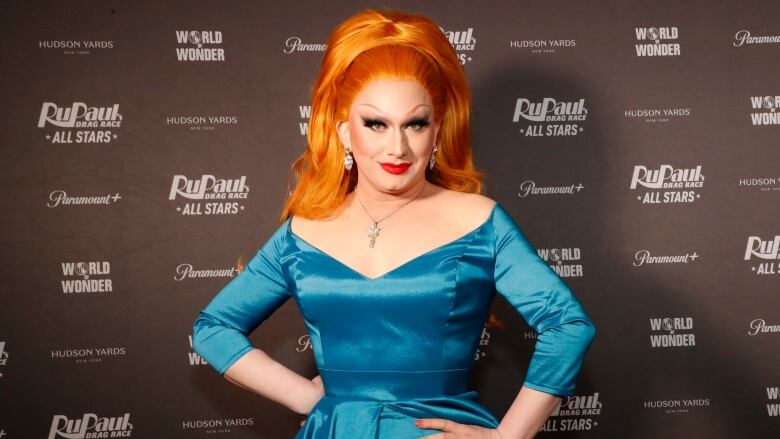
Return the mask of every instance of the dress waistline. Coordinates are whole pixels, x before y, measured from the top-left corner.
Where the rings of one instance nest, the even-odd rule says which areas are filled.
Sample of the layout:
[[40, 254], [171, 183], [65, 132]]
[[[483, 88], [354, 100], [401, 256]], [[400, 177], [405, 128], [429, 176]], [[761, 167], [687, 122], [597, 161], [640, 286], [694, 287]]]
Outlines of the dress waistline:
[[429, 371], [357, 371], [320, 368], [319, 372], [323, 382], [325, 396], [358, 400], [385, 401], [392, 401], [443, 396], [450, 396], [459, 395], [469, 391], [468, 385], [471, 369], [456, 369]]

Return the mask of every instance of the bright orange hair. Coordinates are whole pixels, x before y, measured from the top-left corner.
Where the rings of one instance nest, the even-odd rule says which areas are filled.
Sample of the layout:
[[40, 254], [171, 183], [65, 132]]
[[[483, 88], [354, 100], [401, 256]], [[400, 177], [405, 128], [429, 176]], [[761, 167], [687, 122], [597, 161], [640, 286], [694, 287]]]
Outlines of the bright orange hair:
[[470, 116], [471, 96], [462, 66], [452, 46], [440, 28], [431, 20], [423, 16], [399, 12], [369, 9], [352, 16], [337, 26], [328, 40], [319, 75], [312, 89], [312, 106], [308, 129], [308, 147], [292, 164], [291, 173], [296, 182], [294, 190], [290, 190], [292, 182], [288, 183], [288, 197], [280, 217], [282, 223], [292, 214], [314, 219], [326, 217], [338, 208], [357, 183], [357, 166], [348, 173], [344, 165], [345, 150], [337, 134], [336, 123], [347, 119], [352, 101], [365, 85], [376, 79], [387, 78], [416, 80], [430, 95], [434, 105], [434, 120], [441, 121], [437, 142], [438, 149], [434, 170], [426, 168], [426, 180], [448, 189], [471, 193], [482, 193], [484, 172], [474, 169], [470, 141]]

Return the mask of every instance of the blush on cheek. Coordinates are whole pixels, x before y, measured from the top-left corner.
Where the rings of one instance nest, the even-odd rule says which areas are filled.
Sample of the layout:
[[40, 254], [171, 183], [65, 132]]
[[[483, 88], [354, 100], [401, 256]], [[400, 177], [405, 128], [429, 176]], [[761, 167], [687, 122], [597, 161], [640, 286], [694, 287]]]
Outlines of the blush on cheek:
[[360, 126], [352, 130], [350, 136], [353, 153], [356, 153], [362, 156], [373, 156], [377, 151], [381, 151], [382, 147], [381, 143], [376, 139], [371, 137], [376, 137], [372, 131], [368, 128]]

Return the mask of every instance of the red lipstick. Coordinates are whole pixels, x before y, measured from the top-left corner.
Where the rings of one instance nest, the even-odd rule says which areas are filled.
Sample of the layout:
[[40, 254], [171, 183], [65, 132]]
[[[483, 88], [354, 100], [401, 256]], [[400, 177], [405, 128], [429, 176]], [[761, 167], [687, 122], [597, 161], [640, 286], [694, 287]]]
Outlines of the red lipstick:
[[410, 167], [411, 163], [402, 163], [398, 164], [388, 163], [380, 163], [381, 167], [386, 171], [393, 174], [402, 174]]

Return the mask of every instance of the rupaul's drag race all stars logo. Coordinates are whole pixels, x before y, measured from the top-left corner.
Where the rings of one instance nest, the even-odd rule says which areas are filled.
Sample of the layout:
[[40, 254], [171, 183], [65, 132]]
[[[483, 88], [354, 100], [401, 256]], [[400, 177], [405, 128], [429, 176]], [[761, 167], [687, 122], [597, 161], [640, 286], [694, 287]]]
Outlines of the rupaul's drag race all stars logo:
[[121, 127], [123, 118], [119, 111], [119, 104], [105, 107], [91, 107], [82, 102], [75, 102], [68, 106], [60, 106], [52, 102], [44, 102], [39, 117], [37, 127], [42, 128], [49, 126], [56, 127], [55, 131], [46, 133], [44, 137], [51, 143], [55, 144], [72, 143], [108, 143], [118, 138], [117, 129]]
[[640, 42], [635, 44], [636, 56], [640, 57], [659, 56], [680, 56], [681, 52], [679, 42], [671, 42], [679, 39], [679, 31], [677, 27], [672, 26], [670, 27], [635, 27], [636, 40]]
[[695, 190], [703, 188], [704, 176], [701, 172], [701, 165], [689, 169], [677, 168], [668, 164], [662, 164], [655, 170], [642, 165], [634, 166], [629, 188], [634, 190], [641, 186], [648, 190], [642, 194], [637, 195], [637, 199], [644, 204], [692, 203], [702, 196]]
[[46, 439], [99, 438], [119, 438], [132, 436], [133, 424], [129, 423], [130, 413], [126, 413], [120, 417], [100, 417], [94, 413], [85, 413], [79, 418], [70, 418], [65, 415], [54, 415], [49, 434]]
[[177, 60], [181, 62], [221, 62], [225, 61], [225, 50], [221, 46], [223, 42], [222, 31], [217, 31], [177, 30], [175, 32], [177, 44], [176, 51]]
[[780, 271], [780, 239], [780, 235], [775, 235], [773, 239], [769, 240], [764, 240], [758, 236], [748, 236], [744, 258], [745, 261], [752, 261], [759, 260], [755, 262], [750, 267], [754, 274], [759, 275], [777, 275]]
[[527, 137], [562, 136], [576, 136], [585, 129], [581, 124], [587, 120], [588, 110], [585, 106], [585, 99], [580, 99], [576, 101], [559, 101], [551, 97], [546, 97], [539, 101], [534, 102], [526, 98], [518, 98], [514, 110], [512, 122], [522, 124], [520, 131]]
[[455, 30], [446, 30], [441, 27], [439, 28], [443, 33], [455, 51], [462, 65], [464, 65], [472, 61], [472, 57], [470, 55], [475, 51], [477, 41], [474, 35], [474, 28], [470, 27], [465, 29]]
[[564, 397], [545, 423], [539, 431], [590, 431], [599, 425], [596, 417], [602, 413], [603, 404], [600, 400], [599, 392], [587, 395], [576, 395]]
[[488, 322], [486, 321], [483, 327], [474, 355], [474, 362], [479, 360], [487, 355], [487, 346], [489, 345], [490, 341], [491, 334], [488, 330]]
[[183, 175], [174, 175], [169, 195], [169, 200], [184, 199], [183, 205], [177, 204], [176, 210], [183, 215], [216, 215], [237, 214], [246, 207], [237, 200], [244, 200], [248, 198], [249, 187], [246, 183], [246, 176], [232, 179], [219, 179], [212, 175], [204, 175], [194, 180]]

